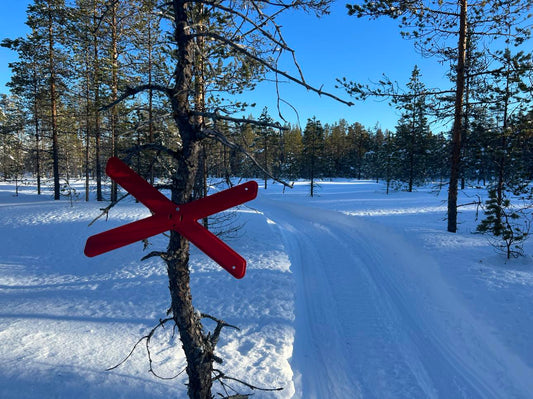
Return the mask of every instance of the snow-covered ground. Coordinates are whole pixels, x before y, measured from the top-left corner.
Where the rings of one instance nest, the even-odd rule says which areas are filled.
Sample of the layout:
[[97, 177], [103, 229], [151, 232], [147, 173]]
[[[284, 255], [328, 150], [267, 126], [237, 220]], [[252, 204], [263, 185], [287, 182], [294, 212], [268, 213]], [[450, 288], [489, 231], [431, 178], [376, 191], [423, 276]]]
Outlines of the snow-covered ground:
[[[218, 366], [224, 373], [266, 388], [285, 387], [281, 392], [254, 392], [254, 398], [533, 398], [533, 239], [524, 245], [528, 256], [506, 262], [503, 256], [496, 254], [485, 236], [474, 234], [476, 208], [461, 207], [459, 233], [445, 232], [445, 191], [437, 195], [430, 187], [413, 193], [397, 192], [386, 195], [383, 186], [370, 181], [346, 181], [322, 182], [316, 198], [308, 197], [308, 186], [303, 182], [284, 192], [279, 185], [270, 185], [268, 190], [261, 189], [257, 199], [237, 211], [237, 224], [244, 224], [237, 237], [225, 241], [248, 260], [247, 276], [238, 281], [194, 248], [192, 256], [192, 287], [196, 308], [240, 327], [240, 331], [225, 329], [216, 353], [226, 361]], [[142, 344], [128, 361], [112, 371], [105, 371], [125, 358], [135, 343], [165, 317], [169, 302], [165, 265], [154, 257], [142, 263], [143, 245], [139, 243], [93, 258], [83, 256], [85, 241], [91, 235], [149, 215], [146, 208], [129, 200], [112, 209], [109, 221], [100, 220], [88, 227], [103, 204], [51, 200], [48, 195], [36, 196], [32, 187], [23, 187], [17, 198], [12, 185], [0, 184], [0, 398], [135, 398], [186, 397], [185, 372], [173, 380], [160, 380], [148, 373], [148, 361]], [[170, 328], [159, 329], [151, 344], [155, 372], [170, 377], [184, 369], [184, 358], [178, 340]], [[165, 237], [153, 237], [149, 250], [164, 249]], [[482, 191], [470, 189], [461, 194], [460, 202], [466, 203]], [[245, 387], [230, 383], [241, 392], [248, 392]]]

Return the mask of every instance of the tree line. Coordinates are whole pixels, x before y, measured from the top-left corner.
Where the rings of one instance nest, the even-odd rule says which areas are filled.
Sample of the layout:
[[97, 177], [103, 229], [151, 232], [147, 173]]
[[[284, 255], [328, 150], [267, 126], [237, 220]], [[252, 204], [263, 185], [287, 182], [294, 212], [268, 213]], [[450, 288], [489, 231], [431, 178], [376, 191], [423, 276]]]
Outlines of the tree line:
[[[384, 181], [389, 189], [412, 191], [418, 186], [433, 182], [443, 183], [447, 180], [451, 143], [448, 132], [433, 133], [430, 122], [431, 110], [424, 97], [414, 95], [425, 90], [420, 69], [415, 66], [407, 86], [409, 90], [403, 95], [412, 99], [408, 102], [397, 101], [396, 107], [401, 115], [394, 130], [382, 129], [378, 126], [368, 128], [357, 122], [350, 123], [343, 119], [326, 125], [316, 118], [309, 119], [304, 128], [288, 124], [276, 128], [268, 109], [264, 109], [257, 121], [268, 123], [264, 126], [224, 121], [221, 125], [226, 135], [235, 145], [233, 149], [219, 142], [204, 143], [201, 153], [203, 177], [217, 177], [229, 181], [234, 177], [263, 179], [265, 187], [272, 175], [289, 180], [308, 179], [312, 182], [310, 194], [313, 195], [313, 184], [317, 179], [338, 177]], [[157, 151], [159, 143], [171, 142], [176, 134], [172, 125], [164, 124], [165, 104], [160, 98], [149, 106], [135, 102], [124, 106], [125, 117], [114, 132], [112, 114], [105, 112], [84, 113], [87, 109], [67, 108], [76, 104], [68, 104], [58, 117], [60, 132], [57, 139], [57, 159], [59, 178], [66, 180], [86, 178], [87, 184], [101, 180], [96, 189], [98, 200], [112, 199], [102, 193], [102, 162], [115, 154], [127, 158], [135, 169], [153, 182], [155, 176], [160, 176], [161, 168], [150, 164], [150, 159], [137, 151], [142, 145]], [[533, 180], [533, 111], [518, 113], [510, 118], [504, 135], [497, 117], [482, 104], [471, 109], [468, 121], [469, 129], [465, 130], [460, 181], [463, 189], [466, 183], [482, 186], [504, 179], [510, 186]], [[36, 120], [31, 110], [24, 107], [23, 99], [17, 94], [1, 97], [2, 125], [1, 145], [3, 150], [0, 171], [4, 180], [20, 180], [28, 174], [39, 181], [42, 176], [50, 178], [54, 176], [54, 142], [49, 117]], [[33, 111], [45, 116], [47, 109], [42, 103], [44, 108]], [[241, 148], [254, 155], [254, 161], [245, 155]], [[248, 121], [255, 120], [250, 115]], [[153, 115], [164, 116], [159, 119]]]
[[[167, 41], [165, 21], [155, 0], [106, 1], [102, 0], [38, 0], [29, 6], [27, 24], [31, 31], [25, 38], [5, 39], [1, 44], [17, 52], [20, 61], [12, 63], [11, 95], [1, 97], [1, 147], [0, 172], [4, 179], [20, 178], [30, 172], [36, 179], [39, 193], [41, 176], [53, 177], [55, 199], [60, 197], [60, 179], [85, 176], [88, 200], [89, 181], [96, 180], [96, 198], [102, 201], [102, 162], [110, 156], [135, 156], [134, 166], [152, 181], [157, 172], [140, 150], [132, 154], [133, 149], [143, 146], [153, 148], [177, 140], [178, 132], [169, 119], [169, 100], [153, 85], [171, 75], [172, 55]], [[217, 143], [203, 150], [204, 175], [264, 177], [267, 171], [287, 179], [329, 177], [375, 178], [411, 191], [419, 183], [447, 178], [446, 163], [454, 148], [454, 132], [432, 132], [428, 120], [452, 116], [453, 91], [429, 89], [424, 85], [421, 71], [416, 65], [401, 94], [397, 83], [384, 79], [377, 88], [343, 80], [348, 93], [361, 100], [371, 96], [389, 97], [401, 116], [395, 131], [364, 127], [358, 123], [349, 124], [344, 120], [324, 126], [316, 119], [309, 120], [303, 129], [289, 125], [277, 130], [266, 108], [257, 119], [272, 124], [261, 127], [225, 121], [223, 128], [236, 144], [253, 154], [265, 170], [260, 170], [239, 151]], [[505, 38], [497, 49], [482, 53], [483, 48], [472, 27], [466, 33], [464, 66], [467, 70], [461, 120], [461, 165], [457, 173], [462, 186], [466, 180], [485, 183], [498, 177], [501, 192], [504, 178], [515, 179], [518, 172], [524, 179], [531, 178], [530, 84], [532, 70], [531, 53], [516, 49], [529, 39], [529, 31], [521, 25], [519, 8], [527, 9], [528, 2], [511, 1], [506, 12], [498, 12], [498, 33], [484, 26], [486, 33]], [[454, 56], [446, 45], [434, 46], [437, 35], [431, 36], [431, 46], [419, 38], [435, 31], [434, 21], [428, 26], [427, 15], [442, 15], [436, 10], [427, 10], [426, 16], [419, 16], [419, 8], [378, 7], [374, 1], [350, 8], [353, 14], [402, 18], [406, 36], [415, 38], [425, 52], [432, 51], [451, 63], [451, 80], [457, 80]], [[252, 87], [253, 61], [242, 66], [243, 78], [232, 74], [225, 88], [226, 94]], [[142, 81], [147, 90], [112, 107], [104, 108]], [[209, 101], [220, 104], [224, 93], [209, 96]], [[199, 87], [202, 82], [196, 77], [197, 97], [207, 96]], [[221, 72], [225, 65], [209, 65], [212, 73]], [[476, 12], [469, 26], [481, 26]], [[110, 200], [116, 200], [116, 188], [112, 188]], [[248, 104], [236, 103], [234, 111]]]

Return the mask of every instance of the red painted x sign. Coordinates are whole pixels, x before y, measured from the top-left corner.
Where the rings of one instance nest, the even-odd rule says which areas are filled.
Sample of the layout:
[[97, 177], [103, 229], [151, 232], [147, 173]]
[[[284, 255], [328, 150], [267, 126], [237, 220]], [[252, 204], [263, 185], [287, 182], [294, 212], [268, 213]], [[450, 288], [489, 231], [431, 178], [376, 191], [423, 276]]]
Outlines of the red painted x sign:
[[198, 220], [254, 199], [257, 195], [258, 185], [254, 180], [185, 204], [177, 205], [171, 201], [119, 159], [113, 156], [107, 163], [106, 172], [109, 176], [144, 205], [151, 210], [152, 216], [101, 233], [88, 238], [84, 251], [85, 255], [92, 257], [130, 244], [173, 229], [186, 238], [220, 265], [236, 278], [241, 278], [245, 275], [246, 261], [242, 257], [221, 240], [198, 223]]

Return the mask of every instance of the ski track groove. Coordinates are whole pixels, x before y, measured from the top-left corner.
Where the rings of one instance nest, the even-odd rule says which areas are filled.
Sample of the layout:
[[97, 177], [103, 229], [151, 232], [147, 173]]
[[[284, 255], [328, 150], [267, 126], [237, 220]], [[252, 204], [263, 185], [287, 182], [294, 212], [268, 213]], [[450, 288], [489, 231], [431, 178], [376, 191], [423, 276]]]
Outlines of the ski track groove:
[[[507, 385], [502, 386], [483, 371], [484, 364], [476, 368], [475, 360], [498, 362], [487, 355], [474, 326], [464, 325], [471, 317], [465, 310], [456, 315], [451, 310], [460, 309], [448, 288], [439, 280], [424, 288], [424, 271], [411, 282], [411, 265], [405, 263], [414, 256], [404, 256], [409, 251], [420, 251], [418, 266], [428, 264], [428, 273], [438, 270], [430, 257], [385, 229], [355, 217], [336, 212], [262, 198], [266, 211], [265, 215], [276, 223], [284, 241], [296, 280], [296, 332], [292, 364], [296, 375], [296, 398], [484, 398], [523, 397], [519, 391]], [[458, 341], [465, 333], [480, 346], [475, 353], [469, 353], [472, 347]], [[433, 287], [437, 291], [434, 297], [430, 291]], [[439, 315], [449, 318], [439, 320]]]

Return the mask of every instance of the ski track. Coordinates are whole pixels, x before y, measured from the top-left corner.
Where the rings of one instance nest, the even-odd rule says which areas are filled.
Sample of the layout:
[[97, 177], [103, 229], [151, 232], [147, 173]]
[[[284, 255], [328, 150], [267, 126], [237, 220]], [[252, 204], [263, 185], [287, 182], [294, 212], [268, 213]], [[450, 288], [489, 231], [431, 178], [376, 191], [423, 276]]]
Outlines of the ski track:
[[488, 327], [477, 321], [459, 301], [442, 279], [436, 262], [427, 254], [409, 244], [400, 236], [384, 227], [338, 212], [261, 198], [256, 206], [280, 229], [296, 278], [296, 331], [292, 362], [297, 398], [527, 398], [533, 391], [532, 374], [530, 369], [491, 335]]

